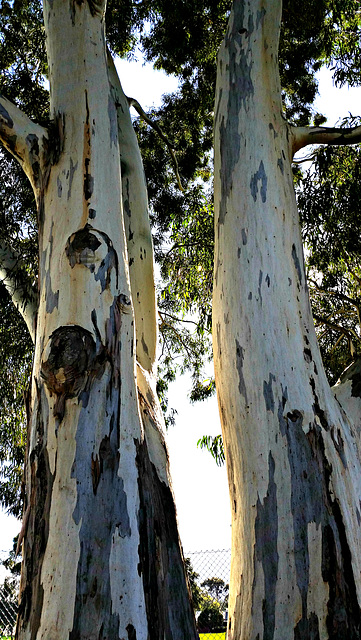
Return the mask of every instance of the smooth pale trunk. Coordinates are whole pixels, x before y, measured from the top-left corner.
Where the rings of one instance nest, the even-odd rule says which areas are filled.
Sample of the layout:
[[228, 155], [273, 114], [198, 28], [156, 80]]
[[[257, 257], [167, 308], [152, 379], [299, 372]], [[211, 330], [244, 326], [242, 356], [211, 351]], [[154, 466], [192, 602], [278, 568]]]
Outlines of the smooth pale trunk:
[[228, 638], [236, 640], [315, 640], [320, 639], [347, 640], [360, 638], [361, 567], [360, 526], [361, 468], [355, 429], [330, 389], [323, 370], [312, 319], [303, 262], [303, 253], [291, 171], [292, 129], [283, 118], [277, 59], [281, 1], [249, 1], [235, 1], [225, 39], [219, 53], [215, 115], [215, 258], [213, 322], [216, 382], [226, 453], [232, 509], [232, 556]]
[[[26, 515], [17, 639], [125, 639], [132, 640], [197, 638], [185, 576], [162, 428], [162, 419], [152, 377], [156, 339], [154, 285], [150, 280], [153, 264], [150, 235], [144, 240], [148, 253], [144, 280], [153, 291], [146, 291], [145, 302], [141, 302], [139, 264], [136, 278], [129, 279], [128, 256], [122, 213], [121, 152], [122, 133], [118, 131], [117, 106], [114, 83], [110, 81], [104, 37], [103, 2], [66, 3], [62, 0], [44, 0], [44, 10], [54, 131], [49, 142], [48, 167], [39, 183], [39, 303], [26, 469]], [[134, 315], [144, 319], [140, 334], [140, 365], [136, 365]], [[137, 282], [139, 311], [134, 312], [130, 282]], [[144, 220], [132, 219], [137, 236], [148, 233]]]

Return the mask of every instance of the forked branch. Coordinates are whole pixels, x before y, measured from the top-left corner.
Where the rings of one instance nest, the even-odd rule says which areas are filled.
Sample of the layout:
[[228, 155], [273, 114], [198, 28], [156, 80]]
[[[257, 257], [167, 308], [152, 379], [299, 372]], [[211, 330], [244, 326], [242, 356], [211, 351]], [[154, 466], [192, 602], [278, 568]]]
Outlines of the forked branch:
[[18, 160], [29, 179], [32, 185], [35, 195], [37, 195], [40, 188], [39, 181], [45, 157], [45, 147], [44, 143], [47, 139], [48, 133], [45, 128], [31, 121], [18, 107], [2, 96], [0, 94], [0, 141], [11, 154]]

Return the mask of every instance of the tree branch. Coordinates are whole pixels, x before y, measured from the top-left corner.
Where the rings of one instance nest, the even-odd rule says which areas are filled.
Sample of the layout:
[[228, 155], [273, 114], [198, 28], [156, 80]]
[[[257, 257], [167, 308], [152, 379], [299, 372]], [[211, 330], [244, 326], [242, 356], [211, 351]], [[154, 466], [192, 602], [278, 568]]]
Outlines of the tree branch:
[[164, 317], [160, 311], [158, 309], [158, 313], [161, 320], [161, 324], [160, 329], [163, 336], [162, 328], [163, 326], [167, 327], [172, 330], [172, 331], [176, 336], [177, 340], [181, 343], [185, 350], [189, 359], [191, 356], [191, 352], [180, 334], [174, 326], [170, 323], [165, 320]]
[[347, 301], [352, 305], [358, 310], [358, 305], [357, 301], [342, 293], [331, 290], [327, 290], [320, 287], [317, 283], [317, 282], [312, 279], [309, 279], [309, 281], [313, 286], [315, 291], [316, 291], [321, 295], [332, 296], [336, 297], [341, 300]]
[[38, 195], [40, 187], [39, 181], [42, 169], [45, 163], [45, 150], [48, 133], [45, 128], [31, 121], [18, 107], [2, 96], [0, 94], [0, 141], [11, 154], [18, 160], [32, 185], [35, 195]]
[[142, 160], [136, 135], [131, 118], [127, 99], [122, 89], [114, 63], [108, 52], [108, 62], [109, 78], [116, 111], [121, 170], [123, 205], [123, 215], [128, 254], [130, 279], [135, 318], [137, 360], [145, 370], [151, 371], [155, 365], [157, 346], [157, 323], [154, 275], [153, 247], [149, 216], [147, 190]]
[[355, 143], [361, 142], [361, 126], [350, 128], [308, 127], [299, 127], [291, 126], [292, 139], [292, 152], [294, 154], [300, 149], [308, 145], [313, 144], [344, 145], [357, 144]]
[[177, 159], [174, 150], [174, 146], [165, 135], [157, 123], [150, 119], [149, 117], [142, 108], [138, 101], [133, 98], [127, 97], [129, 106], [133, 106], [134, 108], [147, 124], [148, 124], [158, 133], [161, 138], [166, 144], [170, 153], [172, 160], [176, 178], [179, 189], [184, 193], [184, 189], [181, 183], [179, 172]]
[[353, 336], [357, 342], [360, 342], [360, 338], [355, 331], [351, 328], [347, 329], [339, 325], [317, 315], [318, 314], [312, 314], [315, 321], [324, 325], [337, 332], [339, 332], [345, 336], [348, 342], [349, 347], [351, 356], [353, 357], [355, 350], [351, 335]]
[[33, 342], [35, 341], [35, 333], [37, 309], [37, 295], [32, 286], [31, 282], [20, 257], [9, 245], [2, 240], [0, 243], [0, 280], [7, 290], [15, 306], [22, 316], [26, 324]]

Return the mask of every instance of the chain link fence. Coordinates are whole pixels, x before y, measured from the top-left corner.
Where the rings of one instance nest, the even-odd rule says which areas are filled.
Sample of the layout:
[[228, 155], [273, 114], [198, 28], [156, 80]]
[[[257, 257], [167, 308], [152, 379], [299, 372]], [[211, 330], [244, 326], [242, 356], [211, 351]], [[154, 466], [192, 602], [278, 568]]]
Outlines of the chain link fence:
[[[201, 640], [224, 640], [228, 614], [228, 592], [231, 551], [227, 550], [200, 551], [185, 553], [186, 565], [197, 622], [197, 625]], [[16, 622], [17, 608], [16, 597], [7, 589], [0, 586], [0, 637], [11, 637]]]
[[15, 625], [17, 613], [17, 603], [15, 598], [13, 594], [8, 590], [6, 588], [0, 587], [0, 637], [12, 637]]
[[221, 640], [225, 639], [228, 615], [228, 598], [231, 552], [229, 548], [225, 550], [215, 550], [191, 552], [185, 554], [187, 570], [197, 622], [197, 626], [201, 640]]

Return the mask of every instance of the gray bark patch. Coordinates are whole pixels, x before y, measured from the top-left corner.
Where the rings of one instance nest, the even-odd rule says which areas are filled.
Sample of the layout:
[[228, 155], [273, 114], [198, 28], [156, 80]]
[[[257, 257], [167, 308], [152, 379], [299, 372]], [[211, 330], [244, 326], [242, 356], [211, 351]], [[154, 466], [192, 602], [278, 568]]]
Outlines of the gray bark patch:
[[296, 250], [295, 244], [293, 244], [292, 247], [292, 257], [294, 264], [298, 277], [300, 283], [302, 286], [302, 273], [301, 266]]
[[263, 615], [263, 640], [273, 640], [274, 636], [275, 628], [276, 589], [278, 574], [278, 568], [279, 556], [277, 547], [278, 531], [277, 488], [274, 480], [275, 464], [271, 451], [268, 460], [269, 474], [269, 480], [267, 494], [262, 504], [258, 497], [257, 506], [257, 514], [255, 524], [255, 561], [261, 562], [264, 576], [264, 588], [266, 597], [263, 601], [262, 611]]
[[108, 113], [110, 129], [110, 146], [117, 145], [118, 141], [118, 132], [117, 115], [113, 97], [110, 93], [108, 100]]
[[310, 380], [310, 384], [312, 391], [314, 399], [314, 403], [313, 407], [315, 414], [318, 418], [323, 428], [328, 432], [329, 426], [326, 414], [324, 410], [320, 407], [318, 396], [316, 392], [316, 384], [314, 379], [311, 375]]
[[310, 575], [308, 544], [308, 523], [313, 522], [320, 525], [323, 505], [322, 487], [319, 480], [319, 468], [312, 455], [312, 451], [302, 428], [303, 416], [297, 409], [287, 413], [285, 420], [285, 429], [288, 446], [288, 455], [291, 474], [291, 509], [293, 518], [294, 540], [294, 555], [297, 584], [300, 592], [302, 605], [302, 619], [299, 624], [299, 630], [304, 631], [308, 624], [307, 607], [307, 597], [309, 585], [309, 573]]
[[273, 137], [275, 140], [278, 136], [278, 134], [275, 129], [272, 123], [269, 123], [269, 130], [273, 132]]
[[78, 166], [78, 162], [74, 165], [71, 157], [70, 159], [70, 163], [69, 170], [66, 176], [69, 182], [68, 183], [68, 188], [67, 199], [69, 200], [71, 196], [72, 185], [74, 176], [74, 174]]
[[59, 289], [55, 293], [52, 289], [51, 278], [50, 271], [47, 271], [45, 280], [46, 302], [46, 312], [51, 314], [55, 308], [58, 308], [59, 298]]
[[5, 126], [9, 128], [13, 128], [14, 124], [12, 119], [8, 112], [3, 105], [0, 104], [0, 122], [4, 124]]
[[[233, 171], [238, 162], [240, 153], [240, 141], [241, 137], [238, 131], [239, 113], [241, 108], [248, 110], [248, 102], [255, 92], [251, 76], [252, 67], [251, 46], [250, 37], [253, 31], [253, 25], [248, 24], [248, 30], [243, 28], [244, 18], [244, 8], [243, 3], [234, 3], [234, 19], [233, 24], [229, 24], [225, 39], [225, 43], [229, 56], [229, 62], [225, 71], [228, 76], [227, 86], [229, 86], [227, 111], [227, 120], [223, 116], [220, 125], [221, 166], [220, 173], [222, 188], [219, 217], [219, 224], [223, 224], [226, 216], [226, 201], [232, 188]], [[218, 112], [219, 103], [214, 111]]]
[[114, 269], [116, 280], [116, 286], [118, 286], [118, 279], [119, 273], [118, 262], [118, 258], [111, 241], [107, 235], [101, 232], [101, 234], [106, 243], [108, 248], [108, 252], [106, 257], [101, 263], [98, 269], [95, 273], [95, 280], [99, 280], [101, 284], [101, 290], [103, 291], [110, 286], [111, 274]]
[[262, 23], [266, 14], [266, 10], [263, 6], [261, 10], [257, 10], [256, 25], [258, 30], [260, 24]]
[[238, 372], [239, 382], [238, 388], [241, 394], [244, 398], [247, 405], [247, 394], [245, 381], [243, 373], [244, 350], [236, 338], [236, 367]]
[[258, 292], [260, 304], [262, 305], [262, 297], [261, 286], [262, 288], [263, 271], [261, 270], [260, 269], [259, 276]]
[[347, 468], [347, 462], [344, 449], [344, 443], [340, 429], [335, 427], [336, 426], [332, 426], [330, 430], [331, 436], [331, 438], [334, 444], [336, 450], [343, 464], [344, 468]]
[[267, 183], [268, 181], [263, 162], [261, 160], [258, 171], [252, 176], [250, 183], [250, 188], [253, 199], [256, 203], [259, 188], [258, 185], [259, 181], [261, 183], [260, 190], [261, 199], [264, 204], [267, 198]]
[[272, 384], [276, 379], [274, 375], [270, 373], [269, 376], [269, 380], [267, 384], [267, 380], [263, 382], [263, 396], [264, 394], [265, 403], [267, 411], [272, 411], [270, 412], [274, 413], [275, 404], [273, 391], [272, 386]]
[[[115, 390], [113, 381], [107, 395], [106, 410], [97, 415], [98, 426], [102, 433], [100, 442], [95, 442], [93, 419], [85, 408], [81, 409], [76, 437], [76, 451], [71, 476], [77, 480], [77, 502], [73, 515], [74, 522], [79, 525], [80, 554], [77, 571], [73, 628], [69, 635], [69, 640], [79, 640], [79, 638], [99, 638], [106, 640], [119, 637], [119, 616], [112, 612], [112, 603], [110, 579], [110, 555], [114, 536], [130, 537], [131, 533], [126, 494], [123, 481], [119, 474], [119, 449], [120, 445], [119, 424], [119, 394]], [[89, 399], [89, 406], [95, 407], [96, 399], [95, 395]]]
[[144, 339], [144, 337], [142, 334], [142, 339], [141, 341], [142, 347], [144, 351], [147, 355], [149, 355], [149, 351], [146, 343]]
[[246, 229], [242, 228], [241, 232], [242, 238], [242, 244], [245, 245], [247, 244], [248, 238], [248, 233]]
[[[46, 312], [50, 314], [52, 313], [54, 309], [58, 307], [59, 297], [59, 289], [55, 293], [52, 288], [50, 269], [48, 268], [45, 279], [46, 305]], [[52, 222], [49, 238], [49, 264], [51, 264], [52, 253], [53, 249], [53, 224]], [[43, 268], [45, 268], [45, 252], [43, 252], [42, 260], [43, 264]]]

